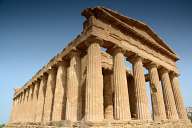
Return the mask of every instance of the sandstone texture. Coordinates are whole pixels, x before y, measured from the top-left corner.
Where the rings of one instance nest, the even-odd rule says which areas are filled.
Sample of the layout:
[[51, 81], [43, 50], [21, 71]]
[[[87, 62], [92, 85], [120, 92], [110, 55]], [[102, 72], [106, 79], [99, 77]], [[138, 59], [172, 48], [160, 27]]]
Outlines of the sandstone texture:
[[[28, 81], [25, 85], [20, 88], [15, 90], [10, 120], [5, 127], [8, 128], [97, 128], [178, 128], [189, 128], [192, 126], [190, 121], [188, 120], [186, 111], [184, 105], [182, 95], [180, 91], [179, 76], [179, 72], [175, 62], [179, 59], [175, 52], [146, 24], [122, 15], [112, 10], [102, 7], [96, 7], [83, 10], [82, 14], [86, 19], [83, 24], [83, 31], [60, 52], [54, 57]], [[150, 89], [151, 99], [147, 97], [146, 81], [150, 83]], [[152, 112], [150, 111], [149, 100], [152, 102]], [[131, 64], [133, 69], [128, 69], [127, 63]], [[145, 68], [148, 72], [144, 72]]]

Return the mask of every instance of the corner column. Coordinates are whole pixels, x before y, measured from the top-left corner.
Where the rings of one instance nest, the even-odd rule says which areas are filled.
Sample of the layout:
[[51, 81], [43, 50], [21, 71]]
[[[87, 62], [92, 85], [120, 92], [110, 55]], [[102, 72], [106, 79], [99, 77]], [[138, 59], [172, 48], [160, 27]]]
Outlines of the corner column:
[[92, 42], [87, 42], [89, 43], [88, 46], [87, 69], [87, 77], [86, 84], [85, 105], [85, 120], [88, 121], [101, 121], [104, 119], [103, 100], [103, 80], [101, 62], [101, 51], [100, 46], [101, 40], [97, 39], [94, 39], [90, 41]]
[[165, 120], [166, 118], [165, 106], [164, 103], [162, 90], [160, 82], [158, 73], [157, 69], [157, 65], [153, 63], [150, 63], [147, 68], [149, 69], [150, 84], [151, 94], [152, 103], [153, 115], [153, 119], [156, 120]]
[[12, 108], [9, 122], [12, 122], [10, 123], [14, 122], [14, 116], [16, 103], [16, 101], [13, 97], [12, 104]]
[[129, 100], [127, 80], [125, 64], [125, 58], [123, 52], [124, 51], [120, 48], [114, 48], [112, 53], [113, 59], [113, 78], [114, 96], [114, 119], [117, 120], [129, 120], [131, 119], [130, 110]]
[[170, 76], [172, 87], [174, 97], [177, 110], [179, 118], [182, 119], [186, 120], [188, 119], [186, 111], [184, 105], [183, 99], [180, 91], [179, 82], [178, 75], [175, 73], [171, 73]]
[[136, 104], [135, 102], [136, 108], [136, 113], [137, 119], [142, 120], [151, 120], [151, 115], [149, 111], [149, 104], [146, 88], [145, 78], [144, 74], [144, 70], [142, 62], [142, 58], [138, 56], [134, 56], [131, 61], [132, 61], [133, 65], [133, 72], [135, 87], [135, 94], [136, 102], [135, 100]]
[[52, 120], [52, 114], [54, 99], [55, 86], [56, 82], [56, 71], [53, 67], [52, 69], [48, 70], [48, 73], [47, 86], [45, 98], [44, 111], [44, 115], [43, 120], [44, 122], [48, 122]]
[[67, 74], [66, 63], [64, 62], [60, 62], [58, 65], [57, 73], [56, 84], [55, 93], [55, 97], [53, 111], [53, 115], [52, 120], [55, 121], [59, 121], [64, 120], [65, 115], [65, 111], [66, 107], [65, 108], [66, 102], [66, 93], [65, 95], [66, 89]]
[[178, 118], [178, 116], [176, 108], [173, 94], [171, 86], [170, 78], [169, 77], [168, 70], [167, 70], [163, 68], [161, 69], [160, 70], [160, 76], [162, 84], [163, 93], [164, 97], [165, 108], [167, 116], [168, 119], [177, 120]]

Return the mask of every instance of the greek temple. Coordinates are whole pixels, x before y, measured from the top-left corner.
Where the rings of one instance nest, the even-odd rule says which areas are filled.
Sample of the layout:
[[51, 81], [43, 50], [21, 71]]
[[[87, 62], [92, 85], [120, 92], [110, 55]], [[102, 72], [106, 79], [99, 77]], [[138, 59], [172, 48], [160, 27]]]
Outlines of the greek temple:
[[[123, 128], [143, 126], [170, 128], [170, 126], [181, 127], [187, 127], [189, 123], [180, 89], [179, 78], [180, 73], [175, 63], [180, 59], [175, 52], [146, 24], [137, 20], [122, 15], [117, 12], [110, 9], [98, 6], [94, 8], [88, 8], [82, 11], [82, 15], [85, 19], [82, 32], [73, 40], [59, 53], [55, 56], [44, 66], [23, 86], [16, 89], [13, 98], [13, 102], [10, 120], [6, 127], [36, 128], [41, 127], [48, 127], [52, 126], [55, 128], [59, 127], [74, 128]], [[147, 94], [147, 82], [149, 82], [150, 90], [150, 100]], [[132, 66], [128, 68], [127, 62]]]

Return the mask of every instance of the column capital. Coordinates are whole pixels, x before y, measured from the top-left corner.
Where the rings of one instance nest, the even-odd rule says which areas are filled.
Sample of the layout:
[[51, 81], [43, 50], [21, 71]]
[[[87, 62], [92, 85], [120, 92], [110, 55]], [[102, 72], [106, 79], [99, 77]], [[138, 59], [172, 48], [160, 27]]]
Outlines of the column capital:
[[34, 87], [41, 82], [40, 81], [38, 78], [37, 80], [33, 81], [31, 86]]
[[42, 80], [46, 78], [47, 78], [48, 74], [46, 71], [45, 74], [44, 72], [41, 76], [40, 75], [38, 79], [41, 81]]
[[68, 64], [64, 61], [59, 61], [58, 64], [59, 65], [57, 66], [64, 65]]
[[56, 68], [54, 67], [50, 67], [47, 71], [48, 74], [55, 73], [56, 72]]
[[158, 64], [154, 62], [152, 62], [145, 64], [146, 68], [149, 69], [150, 69], [154, 67], [158, 68], [160, 66]]
[[36, 84], [36, 80], [34, 80], [34, 82], [33, 80], [29, 86], [31, 87], [35, 85]]
[[57, 61], [55, 65], [55, 68], [57, 68], [62, 65], [67, 65], [67, 61], [69, 60], [65, 60], [61, 59]]
[[39, 78], [37, 78], [35, 82], [36, 83], [40, 83], [41, 79]]
[[141, 61], [143, 61], [143, 59], [139, 54], [135, 54], [127, 58], [127, 61], [131, 61], [129, 62], [134, 63], [140, 60]]
[[73, 56], [77, 56], [78, 55], [79, 57], [80, 53], [80, 49], [79, 51], [76, 47], [73, 47], [71, 51], [68, 53], [67, 58], [67, 59], [71, 59]]
[[122, 48], [116, 45], [106, 51], [109, 52], [107, 53], [114, 55], [118, 53], [126, 54], [124, 53], [127, 51]]
[[181, 75], [175, 72], [171, 71], [170, 74], [171, 79], [172, 78], [175, 77], [179, 77]]
[[170, 71], [166, 68], [162, 67], [160, 68], [159, 69], [159, 74], [162, 74], [167, 72], [168, 74], [169, 72]]
[[88, 48], [89, 45], [93, 43], [97, 43], [101, 46], [102, 46], [104, 42], [102, 41], [104, 40], [96, 36], [92, 36], [90, 37], [85, 41], [85, 44]]

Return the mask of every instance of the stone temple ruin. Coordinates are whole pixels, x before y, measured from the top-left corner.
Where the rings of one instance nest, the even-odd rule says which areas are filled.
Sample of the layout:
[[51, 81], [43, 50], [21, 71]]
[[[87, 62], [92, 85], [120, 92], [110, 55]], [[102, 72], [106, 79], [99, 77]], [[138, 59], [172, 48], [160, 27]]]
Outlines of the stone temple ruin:
[[[80, 128], [90, 128], [88, 127], [101, 128], [156, 127], [170, 128], [171, 127], [190, 127], [191, 125], [188, 119], [179, 87], [179, 82], [178, 80], [179, 72], [176, 66], [176, 61], [180, 59], [176, 54], [152, 29], [142, 22], [129, 18], [109, 9], [102, 7], [97, 7], [84, 9], [82, 14], [86, 19], [83, 24], [83, 31], [62, 51], [53, 58], [41, 69], [22, 87], [14, 91], [13, 104], [10, 120], [6, 126], [7, 128], [16, 127], [22, 128], [55, 127], [53, 128], [62, 127], [71, 128], [75, 127]], [[147, 97], [146, 82], [150, 82], [150, 89], [151, 99]], [[126, 67], [125, 61], [129, 62], [132, 66], [132, 70]], [[152, 113], [149, 109], [149, 100], [151, 100]], [[148, 73], [144, 75], [144, 69], [147, 69]]]

